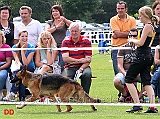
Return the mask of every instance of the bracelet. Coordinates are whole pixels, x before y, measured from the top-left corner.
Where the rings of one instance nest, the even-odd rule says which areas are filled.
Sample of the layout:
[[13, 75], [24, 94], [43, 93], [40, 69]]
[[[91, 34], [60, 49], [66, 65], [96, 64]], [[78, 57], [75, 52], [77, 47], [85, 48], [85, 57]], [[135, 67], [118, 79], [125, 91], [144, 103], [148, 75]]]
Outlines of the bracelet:
[[55, 29], [57, 29], [56, 25], [55, 24]]
[[50, 49], [46, 50], [50, 53], [53, 51]]

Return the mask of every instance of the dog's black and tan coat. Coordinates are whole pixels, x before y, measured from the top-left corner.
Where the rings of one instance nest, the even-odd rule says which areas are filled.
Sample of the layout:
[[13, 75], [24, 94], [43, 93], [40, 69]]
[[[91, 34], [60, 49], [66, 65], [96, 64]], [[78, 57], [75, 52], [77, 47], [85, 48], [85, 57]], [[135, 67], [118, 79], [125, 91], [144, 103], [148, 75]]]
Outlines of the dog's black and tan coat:
[[[52, 98], [54, 102], [55, 100], [56, 102], [55, 95], [56, 94], [58, 94], [62, 102], [69, 102], [69, 100], [71, 97], [75, 100], [79, 102], [95, 103], [99, 103], [101, 101], [98, 99], [92, 98], [84, 91], [82, 86], [77, 82], [73, 80], [63, 76], [59, 74], [43, 73], [45, 74], [35, 74], [26, 70], [26, 65], [22, 70], [18, 71], [18, 72], [13, 79], [12, 82], [16, 82], [21, 80], [23, 84], [27, 87], [32, 95], [29, 99], [26, 100], [26, 102], [32, 102], [38, 99], [39, 99], [39, 95], [48, 96]], [[70, 105], [66, 105], [67, 108], [65, 112], [68, 112], [72, 110], [72, 108]], [[17, 108], [21, 109], [26, 105], [24, 104], [20, 105], [18, 105]], [[61, 112], [61, 109], [59, 105], [57, 105], [58, 111]], [[94, 111], [97, 110], [92, 104], [91, 107]]]

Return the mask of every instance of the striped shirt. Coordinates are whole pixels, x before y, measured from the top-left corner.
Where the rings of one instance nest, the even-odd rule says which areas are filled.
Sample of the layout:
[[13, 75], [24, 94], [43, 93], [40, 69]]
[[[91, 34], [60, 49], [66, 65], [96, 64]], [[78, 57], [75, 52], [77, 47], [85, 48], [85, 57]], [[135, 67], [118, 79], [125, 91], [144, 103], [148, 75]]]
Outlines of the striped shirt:
[[[91, 43], [88, 38], [84, 36], [80, 36], [80, 37], [79, 41], [75, 43], [76, 42], [72, 41], [72, 37], [71, 36], [66, 38], [65, 38], [62, 43], [62, 49], [63, 47], [72, 48], [79, 48], [92, 47], [91, 44]], [[87, 56], [92, 56], [92, 50], [62, 50], [62, 54], [65, 53], [69, 53], [69, 56], [73, 58], [78, 59], [85, 58]], [[67, 63], [65, 67], [72, 67], [77, 66], [75, 67], [79, 67], [83, 64], [69, 65]]]

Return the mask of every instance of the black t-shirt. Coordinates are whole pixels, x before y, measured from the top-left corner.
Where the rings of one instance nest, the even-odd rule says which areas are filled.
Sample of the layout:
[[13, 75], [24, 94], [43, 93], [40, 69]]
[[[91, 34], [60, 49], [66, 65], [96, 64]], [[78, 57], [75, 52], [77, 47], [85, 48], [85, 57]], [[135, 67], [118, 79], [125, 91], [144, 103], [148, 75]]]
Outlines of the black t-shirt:
[[11, 48], [13, 46], [14, 32], [14, 24], [11, 22], [8, 23], [8, 28], [3, 28], [1, 24], [0, 25], [0, 30], [2, 30], [4, 32], [6, 40], [6, 44], [8, 44]]
[[[156, 33], [155, 36], [154, 40], [153, 41], [152, 46], [156, 46], [160, 44], [160, 26], [157, 28], [156, 27], [154, 28]], [[160, 24], [160, 22], [158, 23]]]

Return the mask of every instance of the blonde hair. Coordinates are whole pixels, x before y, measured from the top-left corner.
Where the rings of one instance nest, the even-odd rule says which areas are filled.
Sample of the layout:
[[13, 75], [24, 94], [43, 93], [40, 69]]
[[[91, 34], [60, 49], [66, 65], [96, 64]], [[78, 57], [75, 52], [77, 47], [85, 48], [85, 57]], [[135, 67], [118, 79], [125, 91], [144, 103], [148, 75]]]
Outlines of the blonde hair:
[[56, 46], [57, 45], [51, 33], [47, 31], [43, 31], [39, 36], [38, 41], [38, 46], [41, 48], [45, 47], [44, 46], [42, 42], [42, 40], [45, 36], [49, 36], [51, 39], [51, 47], [52, 45]]
[[21, 10], [27, 9], [30, 14], [32, 14], [32, 10], [31, 7], [27, 6], [22, 6], [19, 11], [20, 14]]
[[2, 37], [2, 44], [5, 44], [6, 43], [6, 39], [3, 31], [0, 30], [0, 34]]
[[151, 8], [147, 6], [145, 6], [141, 7], [138, 11], [140, 15], [141, 14], [146, 18], [151, 20], [152, 23], [153, 21], [154, 26], [157, 27], [158, 27], [159, 21], [159, 17], [155, 15], [153, 15], [153, 12]]

